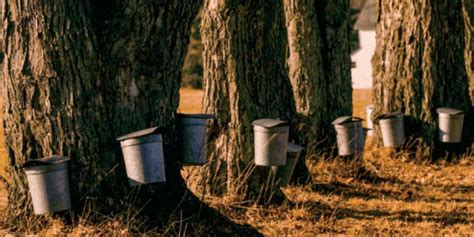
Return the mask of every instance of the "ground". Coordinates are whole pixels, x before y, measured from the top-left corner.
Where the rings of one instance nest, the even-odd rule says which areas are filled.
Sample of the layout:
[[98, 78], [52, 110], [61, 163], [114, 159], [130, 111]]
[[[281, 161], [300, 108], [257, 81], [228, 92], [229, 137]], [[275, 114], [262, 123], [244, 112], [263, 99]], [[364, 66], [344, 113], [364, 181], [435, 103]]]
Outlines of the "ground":
[[[264, 234], [270, 236], [288, 235], [293, 236], [311, 236], [315, 234], [401, 234], [405, 235], [448, 234], [474, 234], [474, 159], [465, 159], [456, 165], [446, 164], [427, 165], [404, 161], [401, 155], [398, 159], [379, 155], [366, 155], [364, 167], [355, 167], [343, 161], [316, 161], [310, 166], [313, 173], [313, 183], [304, 186], [287, 188], [285, 192], [291, 202], [283, 207], [273, 208], [237, 207], [215, 204], [215, 208], [220, 208], [238, 223], [248, 223]], [[362, 173], [352, 172], [363, 169]]]
[[[369, 139], [362, 163], [340, 160], [320, 160], [317, 156], [307, 162], [314, 180], [303, 186], [291, 186], [283, 190], [289, 200], [284, 205], [276, 207], [248, 206], [241, 203], [224, 203], [221, 199], [210, 197], [203, 198], [207, 203], [238, 224], [247, 224], [257, 231], [269, 236], [312, 236], [316, 234], [417, 234], [421, 235], [434, 234], [474, 234], [474, 158], [465, 157], [455, 162], [440, 161], [435, 163], [409, 160], [409, 155], [405, 153], [373, 148]], [[202, 90], [182, 89], [179, 112], [196, 113], [201, 112]], [[128, 226], [115, 221], [110, 221], [92, 231], [80, 224], [68, 233], [87, 234], [98, 234], [105, 229], [117, 234], [125, 233], [130, 230]], [[365, 118], [365, 106], [371, 102], [370, 90], [355, 90], [353, 103], [355, 116]], [[43, 231], [44, 235], [61, 233], [62, 227], [56, 228], [53, 232]], [[199, 233], [186, 233], [190, 235], [206, 235], [206, 229]], [[5, 163], [4, 149], [2, 145], [1, 161]], [[204, 226], [203, 228], [218, 228], [220, 226]]]
[[[396, 234], [474, 234], [474, 158], [464, 158], [458, 162], [450, 163], [441, 161], [437, 163], [409, 161], [408, 154], [372, 148], [369, 140], [363, 166], [339, 160], [327, 161], [314, 159], [308, 163], [313, 175], [313, 183], [303, 186], [286, 188], [285, 193], [290, 201], [282, 207], [266, 208], [253, 206], [249, 207], [237, 204], [222, 204], [221, 200], [212, 198], [206, 200], [212, 206], [224, 213], [234, 221], [241, 224], [250, 224], [265, 235], [274, 236], [288, 235], [295, 236], [311, 236], [315, 234], [373, 234], [377, 233]], [[185, 89], [181, 95], [181, 112], [199, 112], [202, 94], [200, 90]], [[372, 102], [370, 90], [355, 90], [353, 97], [354, 116], [366, 118], [365, 107]]]

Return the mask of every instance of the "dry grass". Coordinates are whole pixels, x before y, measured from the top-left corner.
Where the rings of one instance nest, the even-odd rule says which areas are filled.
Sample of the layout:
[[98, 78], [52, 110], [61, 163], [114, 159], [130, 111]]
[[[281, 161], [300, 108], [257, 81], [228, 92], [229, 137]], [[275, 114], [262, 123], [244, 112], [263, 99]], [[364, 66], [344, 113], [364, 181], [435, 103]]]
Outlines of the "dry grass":
[[314, 181], [304, 186], [292, 186], [284, 190], [289, 202], [280, 207], [248, 207], [231, 204], [223, 204], [214, 199], [208, 199], [214, 206], [238, 223], [248, 223], [264, 234], [270, 236], [312, 236], [316, 234], [340, 234], [361, 235], [386, 234], [419, 235], [434, 234], [439, 235], [474, 234], [474, 158], [466, 158], [457, 164], [421, 164], [407, 161], [402, 153], [393, 153], [389, 157], [384, 150], [372, 150], [364, 155], [363, 162], [356, 162], [340, 160], [313, 160], [308, 162]]
[[[301, 186], [291, 186], [283, 190], [288, 199], [282, 206], [251, 206], [241, 203], [229, 203], [218, 197], [204, 197], [205, 202], [238, 224], [248, 224], [261, 233], [270, 236], [313, 236], [317, 234], [345, 234], [354, 235], [371, 234], [424, 235], [447, 235], [474, 234], [474, 157], [466, 157], [455, 163], [440, 162], [434, 163], [411, 161], [405, 153], [371, 148], [369, 138], [367, 150], [360, 161], [350, 161], [339, 159], [327, 160], [316, 157], [306, 162], [314, 179], [311, 183]], [[47, 236], [54, 234], [85, 235], [125, 235], [133, 233], [152, 235], [164, 234], [173, 236], [204, 235], [209, 231], [227, 227], [203, 223], [197, 218], [183, 220], [177, 215], [160, 228], [142, 226], [148, 221], [136, 215], [136, 208], [109, 216], [94, 212], [94, 207], [89, 207], [82, 217], [72, 223], [65, 224], [56, 219], [34, 218], [24, 221], [30, 225], [22, 233], [36, 233]], [[180, 112], [197, 113], [201, 111], [202, 91], [182, 88]], [[357, 89], [354, 93], [354, 115], [365, 118], [365, 106], [370, 103], [370, 91]], [[236, 231], [222, 230], [222, 232], [240, 235]], [[0, 233], [4, 234], [12, 232], [7, 229]]]
[[0, 235], [3, 236], [11, 234], [20, 235], [57, 236], [57, 235], [80, 236], [118, 236], [139, 235], [148, 236], [152, 235], [169, 236], [188, 236], [195, 233], [199, 235], [206, 235], [207, 227], [206, 223], [202, 221], [195, 215], [183, 219], [182, 213], [177, 213], [173, 215], [166, 221], [160, 221], [157, 219], [153, 219], [141, 214], [144, 210], [144, 206], [139, 206], [134, 200], [136, 196], [131, 195], [105, 209], [109, 210], [113, 210], [114, 214], [100, 212], [104, 210], [104, 206], [98, 206], [94, 199], [88, 199], [85, 206], [80, 215], [74, 215], [70, 212], [59, 214], [40, 216], [18, 216], [15, 218], [10, 218], [4, 215], [0, 215]]
[[[405, 154], [381, 149], [371, 149], [370, 144], [362, 162], [349, 162], [338, 159], [329, 161], [316, 159], [308, 162], [314, 182], [305, 186], [287, 188], [284, 191], [290, 201], [280, 207], [245, 206], [238, 203], [223, 203], [222, 199], [209, 197], [206, 201], [237, 223], [252, 225], [259, 231], [268, 236], [311, 236], [315, 234], [417, 234], [421, 235], [432, 234], [474, 234], [474, 158], [466, 158], [457, 163], [448, 163], [426, 164], [410, 161]], [[354, 116], [366, 118], [365, 107], [371, 103], [371, 90], [354, 90], [353, 95]], [[196, 100], [181, 100], [192, 102]], [[191, 107], [196, 109], [197, 105]]]

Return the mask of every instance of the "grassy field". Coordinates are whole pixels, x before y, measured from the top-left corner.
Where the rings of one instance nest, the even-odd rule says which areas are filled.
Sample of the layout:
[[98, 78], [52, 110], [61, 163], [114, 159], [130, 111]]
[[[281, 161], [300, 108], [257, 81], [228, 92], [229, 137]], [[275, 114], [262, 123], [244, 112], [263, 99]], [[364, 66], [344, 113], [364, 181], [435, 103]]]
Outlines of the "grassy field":
[[201, 113], [202, 102], [203, 92], [202, 90], [193, 89], [189, 88], [184, 88], [180, 89], [180, 103], [178, 108], [178, 112], [187, 113]]
[[[363, 162], [353, 162], [337, 159], [328, 161], [315, 159], [307, 162], [313, 181], [303, 186], [293, 186], [286, 188], [284, 192], [288, 199], [282, 206], [274, 207], [250, 206], [239, 203], [229, 203], [215, 197], [204, 197], [205, 202], [236, 223], [249, 226], [260, 233], [270, 236], [313, 236], [317, 234], [348, 234], [352, 235], [368, 234], [426, 235], [430, 234], [445, 235], [474, 234], [474, 158], [464, 158], [457, 162], [447, 163], [442, 161], [435, 163], [413, 161], [408, 158], [408, 154], [373, 148], [369, 139], [363, 158]], [[75, 235], [108, 233], [123, 234], [133, 229], [126, 221], [106, 217], [103, 225], [93, 226], [79, 224], [71, 230], [54, 221], [51, 228], [39, 233], [46, 236], [51, 234], [68, 233]], [[202, 90], [182, 89], [179, 111], [187, 113], [197, 113], [201, 112]], [[207, 235], [209, 230], [223, 227], [217, 226], [199, 225], [198, 220], [194, 219], [185, 224], [186, 220], [178, 220], [171, 225], [180, 225], [178, 236], [191, 235]], [[371, 97], [369, 90], [356, 90], [353, 97], [354, 115], [365, 118], [364, 107], [370, 103]], [[181, 225], [186, 226], [194, 226], [192, 233], [186, 232], [186, 228], [182, 231]]]
[[[195, 89], [187, 88], [182, 88], [180, 91], [180, 104], [178, 110], [179, 112], [188, 113], [200, 113], [201, 111], [203, 91]], [[354, 116], [360, 117], [365, 119], [366, 117], [365, 106], [371, 104], [371, 90], [355, 90], [353, 93], [353, 104]]]

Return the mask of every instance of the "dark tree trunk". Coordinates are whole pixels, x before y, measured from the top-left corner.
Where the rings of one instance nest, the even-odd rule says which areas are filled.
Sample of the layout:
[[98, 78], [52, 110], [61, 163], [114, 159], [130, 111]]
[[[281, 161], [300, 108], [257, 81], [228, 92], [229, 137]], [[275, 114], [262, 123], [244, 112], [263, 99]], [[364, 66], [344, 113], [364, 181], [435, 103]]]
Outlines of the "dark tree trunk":
[[[466, 70], [469, 82], [470, 87], [471, 105], [471, 111], [474, 111], [474, 65], [473, 61], [474, 57], [474, 25], [473, 27], [474, 19], [474, 0], [464, 0], [464, 16], [465, 22], [466, 42], [465, 40], [466, 45], [465, 54]], [[471, 149], [474, 150], [474, 133], [471, 131]], [[474, 114], [471, 114], [470, 121], [474, 118]], [[470, 129], [474, 129], [474, 125], [470, 125], [473, 127]]]
[[9, 191], [9, 209], [13, 214], [25, 211], [29, 201], [24, 174], [20, 167], [26, 159], [33, 159], [57, 154], [71, 158], [71, 175], [75, 201], [79, 201], [87, 195], [120, 197], [128, 189], [119, 145], [115, 140], [119, 135], [152, 126], [162, 127], [165, 140], [167, 182], [166, 193], [176, 196], [172, 199], [178, 202], [185, 188], [179, 174], [179, 167], [171, 149], [173, 142], [174, 116], [179, 100], [180, 73], [189, 38], [189, 27], [198, 10], [200, 1], [152, 1], [145, 3], [133, 1], [117, 1], [88, 5], [86, 1], [61, 1], [55, 2], [23, 1], [2, 1], [1, 51], [5, 53], [3, 72], [5, 90], [4, 123], [6, 140], [10, 162], [10, 173], [13, 181]]
[[[9, 154], [9, 167], [13, 184], [9, 194], [9, 211], [24, 211], [29, 197], [21, 165], [27, 160], [54, 155], [64, 155], [73, 159], [72, 166], [73, 172], [71, 183], [78, 187], [79, 193], [85, 193], [90, 186], [84, 186], [93, 183], [112, 166], [104, 166], [100, 161], [109, 154], [102, 154], [101, 148], [114, 137], [109, 133], [111, 126], [108, 121], [104, 106], [100, 106], [106, 102], [100, 92], [104, 85], [98, 74], [100, 69], [95, 33], [91, 31], [92, 27], [88, 7], [81, 2], [68, 2], [52, 4], [41, 4], [33, 0], [32, 2], [6, 2], [7, 13], [4, 19], [4, 30], [2, 34], [4, 39], [3, 50], [5, 54], [5, 61], [3, 71], [5, 81], [3, 94], [5, 101], [3, 117], [7, 149]], [[114, 158], [111, 163], [116, 163]]]
[[[436, 107], [450, 107], [468, 111], [470, 106], [468, 87], [468, 82], [464, 60], [465, 40], [465, 32], [462, 8], [462, 0], [384, 1], [378, 0], [377, 5], [378, 22], [377, 27], [377, 41], [376, 52], [372, 60], [374, 81], [373, 94], [375, 108], [373, 116], [392, 111], [401, 111], [410, 118], [406, 130], [415, 137], [421, 137], [425, 144], [434, 144], [437, 140]], [[465, 121], [465, 125], [471, 125], [469, 116]], [[469, 136], [466, 129], [464, 135]]]
[[287, 60], [299, 121], [298, 129], [300, 142], [306, 145], [308, 155], [316, 154], [317, 149], [334, 145], [335, 139], [334, 130], [330, 123], [337, 117], [352, 114], [352, 93], [350, 55], [350, 5], [348, 0], [322, 1], [306, 0], [302, 1], [292, 0], [284, 0], [286, 23], [288, 30], [289, 58]]
[[[216, 190], [225, 191], [235, 198], [243, 198], [242, 194], [255, 194], [259, 192], [268, 173], [266, 167], [255, 168], [253, 164], [253, 130], [251, 124], [253, 120], [260, 118], [279, 118], [284, 120], [291, 121], [295, 110], [291, 92], [291, 88], [285, 67], [286, 32], [284, 28], [283, 9], [280, 3], [276, 4], [261, 0], [255, 1], [224, 1], [210, 0], [205, 3], [202, 20], [201, 31], [204, 50], [204, 71], [205, 91], [204, 104], [205, 112], [217, 115], [219, 128], [213, 131], [211, 145], [210, 166], [203, 172], [207, 172], [208, 184]], [[224, 189], [220, 188], [224, 181], [227, 185]]]

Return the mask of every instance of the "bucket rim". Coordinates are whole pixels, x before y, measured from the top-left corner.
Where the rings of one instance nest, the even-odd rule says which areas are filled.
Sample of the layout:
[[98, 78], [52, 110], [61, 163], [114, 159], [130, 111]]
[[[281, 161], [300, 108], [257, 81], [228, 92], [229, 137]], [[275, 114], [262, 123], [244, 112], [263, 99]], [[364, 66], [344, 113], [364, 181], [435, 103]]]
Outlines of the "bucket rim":
[[269, 128], [256, 125], [253, 127], [253, 131], [256, 133], [289, 133], [290, 128], [288, 127], [290, 126], [278, 126]]
[[436, 110], [438, 114], [443, 114], [454, 115], [458, 115], [465, 114], [465, 111], [453, 108], [445, 107], [441, 107]]
[[404, 114], [403, 113], [399, 111], [394, 111], [396, 112], [391, 112], [384, 114], [379, 115], [375, 118], [373, 122], [377, 122], [381, 120], [393, 118], [396, 118], [404, 116]]
[[342, 116], [337, 118], [331, 123], [334, 125], [340, 125], [345, 123], [354, 122], [360, 122], [364, 121], [364, 119], [359, 117], [351, 116]]
[[121, 141], [129, 139], [142, 137], [145, 136], [152, 134], [158, 134], [159, 132], [159, 127], [152, 127], [150, 128], [149, 128], [137, 131], [124, 135], [121, 136], [116, 139], [117, 141]]
[[278, 119], [265, 118], [263, 119], [254, 120], [252, 123], [253, 126], [258, 126], [267, 128], [280, 127], [288, 126], [290, 124], [286, 121], [285, 121]]
[[120, 145], [122, 149], [123, 148], [131, 146], [143, 145], [151, 143], [162, 143], [163, 141], [162, 135], [158, 133], [159, 134], [152, 134], [145, 136], [141, 137], [137, 137], [124, 140], [120, 141]]
[[35, 167], [42, 166], [48, 166], [55, 165], [70, 161], [71, 160], [67, 157], [61, 156], [51, 156], [49, 157], [45, 157], [37, 159], [31, 159], [26, 161], [22, 166], [23, 169], [28, 170], [29, 170]]

